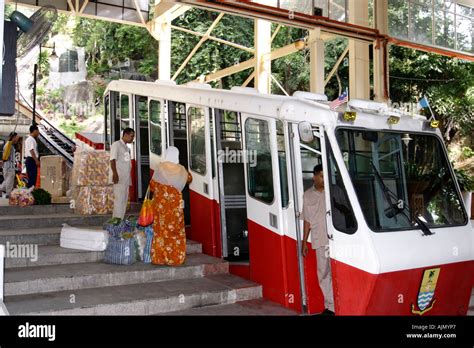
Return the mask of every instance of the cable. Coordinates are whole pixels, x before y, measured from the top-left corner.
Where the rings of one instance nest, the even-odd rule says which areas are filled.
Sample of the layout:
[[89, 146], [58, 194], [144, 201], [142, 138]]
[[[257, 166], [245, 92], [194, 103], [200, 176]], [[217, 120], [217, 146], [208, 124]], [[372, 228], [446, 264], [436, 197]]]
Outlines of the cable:
[[415, 78], [405, 77], [389, 75], [390, 78], [406, 80], [420, 81], [435, 82], [446, 82], [461, 81], [461, 79], [431, 79]]

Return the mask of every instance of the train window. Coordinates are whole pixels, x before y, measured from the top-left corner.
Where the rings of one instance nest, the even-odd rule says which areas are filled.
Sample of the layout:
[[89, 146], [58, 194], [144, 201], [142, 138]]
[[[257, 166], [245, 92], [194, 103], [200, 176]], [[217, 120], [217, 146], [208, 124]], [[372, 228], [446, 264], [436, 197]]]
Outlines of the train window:
[[190, 150], [190, 168], [197, 173], [205, 176], [206, 170], [206, 153], [205, 124], [205, 112], [203, 108], [190, 107], [188, 111], [189, 124], [190, 140], [189, 148]]
[[140, 143], [140, 151], [143, 156], [149, 156], [149, 141], [148, 137], [149, 133], [148, 108], [148, 98], [143, 96], [137, 96], [137, 109], [139, 117], [138, 124], [139, 129], [136, 130], [139, 134], [138, 140]]
[[130, 115], [129, 100], [129, 96], [127, 95], [121, 95], [120, 100], [120, 110], [121, 128], [122, 132], [125, 128], [130, 127]]
[[143, 96], [138, 96], [138, 107], [139, 123], [140, 125], [144, 125], [148, 123], [148, 108], [147, 106], [148, 98]]
[[328, 160], [329, 168], [328, 174], [329, 178], [329, 185], [331, 205], [332, 219], [333, 225], [338, 231], [350, 234], [356, 233], [357, 227], [357, 222], [345, 188], [339, 168], [335, 160], [329, 141], [326, 141], [326, 146], [329, 156]]
[[435, 136], [429, 134], [409, 133], [402, 133], [391, 131], [378, 132], [376, 137], [366, 135], [367, 131], [350, 129], [337, 129], [336, 135], [364, 215], [368, 225], [373, 231], [380, 232], [418, 228], [417, 219], [421, 216], [429, 227], [441, 227], [466, 224], [467, 220], [446, 155], [439, 139]]
[[246, 147], [248, 159], [247, 160], [248, 185], [249, 195], [265, 203], [272, 203], [274, 199], [272, 164], [270, 141], [270, 135], [268, 122], [263, 120], [248, 118], [245, 123]]
[[162, 152], [162, 142], [161, 119], [161, 105], [160, 101], [154, 100], [150, 100], [149, 107], [150, 136], [150, 148], [151, 152], [157, 155], [161, 156]]
[[216, 174], [215, 152], [214, 149], [214, 136], [215, 132], [214, 125], [214, 117], [211, 112], [211, 109], [209, 109], [210, 116], [209, 119], [210, 126], [209, 127], [210, 131], [211, 147], [211, 160], [212, 174], [212, 178], [215, 178]]
[[[224, 110], [221, 110], [223, 119], [221, 123], [221, 140], [227, 142], [231, 142], [236, 145], [240, 143], [241, 139], [241, 135], [240, 116], [237, 112]], [[240, 149], [240, 144], [239, 147]]]
[[285, 141], [283, 121], [277, 120], [276, 123], [277, 136], [278, 158], [280, 178], [280, 185], [282, 200], [282, 207], [284, 208], [288, 207], [289, 202], [288, 183], [287, 165], [286, 158]]
[[321, 152], [320, 138], [315, 136], [311, 143], [301, 143], [300, 147], [301, 159], [302, 170], [303, 184], [305, 191], [313, 186], [313, 172], [314, 166], [322, 163], [320, 154]]
[[104, 124], [105, 142], [106, 146], [111, 143], [111, 133], [110, 112], [110, 98], [109, 94], [107, 94], [104, 99]]

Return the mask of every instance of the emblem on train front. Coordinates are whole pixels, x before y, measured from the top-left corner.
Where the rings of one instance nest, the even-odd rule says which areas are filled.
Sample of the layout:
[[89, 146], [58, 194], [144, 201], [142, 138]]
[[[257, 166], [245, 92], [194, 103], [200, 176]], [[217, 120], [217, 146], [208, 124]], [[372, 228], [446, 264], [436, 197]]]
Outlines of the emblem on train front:
[[417, 305], [418, 309], [415, 309], [415, 305], [412, 303], [411, 310], [414, 315], [415, 314], [422, 315], [432, 309], [436, 301], [434, 298], [434, 294], [440, 271], [440, 268], [435, 268], [431, 269], [428, 269], [424, 271], [422, 280], [417, 299]]

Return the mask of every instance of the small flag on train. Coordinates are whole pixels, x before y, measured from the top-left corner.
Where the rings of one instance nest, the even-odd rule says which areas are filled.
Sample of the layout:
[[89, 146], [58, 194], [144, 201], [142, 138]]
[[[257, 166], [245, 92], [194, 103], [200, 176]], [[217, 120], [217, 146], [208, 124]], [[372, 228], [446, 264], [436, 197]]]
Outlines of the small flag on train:
[[419, 100], [418, 104], [420, 108], [429, 108], [430, 106], [427, 98], [425, 97], [424, 97], [420, 100]]
[[434, 120], [434, 114], [428, 100], [426, 96], [424, 96], [420, 101], [419, 99], [418, 105], [419, 109], [428, 108], [431, 114], [431, 116], [430, 120]]
[[336, 99], [331, 102], [330, 105], [329, 104], [331, 110], [335, 110], [336, 109], [341, 105], [348, 102], [348, 93], [346, 89], [337, 99]]

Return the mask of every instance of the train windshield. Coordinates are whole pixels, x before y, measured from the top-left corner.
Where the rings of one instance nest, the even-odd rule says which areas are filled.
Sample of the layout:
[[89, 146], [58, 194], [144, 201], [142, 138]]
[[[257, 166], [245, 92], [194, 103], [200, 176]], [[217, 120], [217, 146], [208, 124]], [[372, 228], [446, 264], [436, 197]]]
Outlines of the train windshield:
[[424, 225], [425, 229], [465, 224], [467, 219], [443, 148], [438, 137], [429, 134], [411, 133], [400, 133], [388, 131], [370, 131], [339, 128], [336, 132], [336, 137], [366, 220], [372, 230], [378, 232], [414, 229]]

